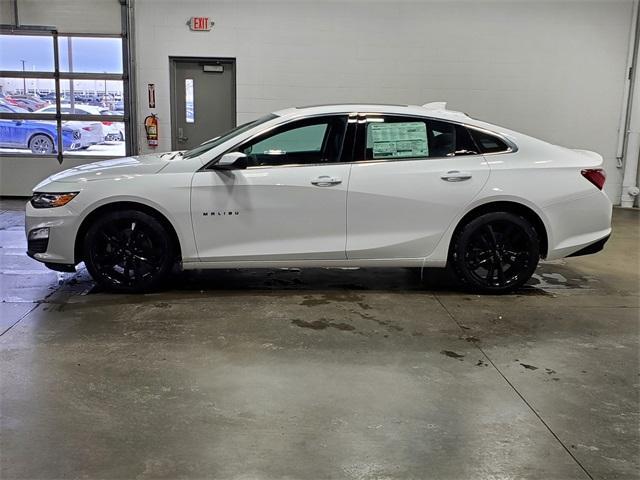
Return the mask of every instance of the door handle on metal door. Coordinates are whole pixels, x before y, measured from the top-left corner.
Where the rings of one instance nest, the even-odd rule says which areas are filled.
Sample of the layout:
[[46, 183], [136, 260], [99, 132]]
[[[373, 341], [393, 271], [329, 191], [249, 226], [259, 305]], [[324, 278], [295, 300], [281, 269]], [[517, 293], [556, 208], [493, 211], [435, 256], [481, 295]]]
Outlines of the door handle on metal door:
[[441, 176], [441, 179], [451, 182], [458, 182], [468, 180], [472, 178], [472, 174], [468, 172], [463, 172], [455, 170], [447, 172]]
[[329, 186], [337, 185], [342, 183], [342, 180], [339, 178], [323, 175], [316, 178], [311, 181], [311, 184], [322, 187]]
[[178, 135], [177, 140], [180, 142], [184, 142], [188, 140], [188, 137], [185, 137], [183, 134], [183, 128], [178, 128]]

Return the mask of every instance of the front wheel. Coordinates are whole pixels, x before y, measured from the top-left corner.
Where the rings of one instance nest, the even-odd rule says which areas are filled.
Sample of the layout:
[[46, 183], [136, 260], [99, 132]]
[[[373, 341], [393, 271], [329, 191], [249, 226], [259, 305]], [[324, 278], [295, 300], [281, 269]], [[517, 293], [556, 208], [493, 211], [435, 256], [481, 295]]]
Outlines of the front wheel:
[[84, 260], [90, 275], [104, 288], [112, 291], [134, 293], [151, 291], [158, 288], [166, 278], [173, 265], [175, 257], [175, 247], [165, 227], [154, 217], [136, 210], [126, 210], [119, 212], [111, 212], [102, 216], [90, 226], [84, 239]]
[[518, 288], [525, 284], [533, 274], [539, 261], [540, 250], [538, 234], [532, 224], [521, 216], [508, 212], [492, 212], [480, 216], [472, 220], [461, 228], [454, 237], [452, 249], [453, 266], [460, 280], [473, 290], [489, 293], [505, 293]]

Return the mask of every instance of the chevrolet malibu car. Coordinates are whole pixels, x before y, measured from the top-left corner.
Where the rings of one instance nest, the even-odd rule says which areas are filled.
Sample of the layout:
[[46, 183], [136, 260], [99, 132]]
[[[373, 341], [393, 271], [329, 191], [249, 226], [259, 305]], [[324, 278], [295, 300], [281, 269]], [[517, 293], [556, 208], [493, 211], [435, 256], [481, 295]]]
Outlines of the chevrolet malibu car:
[[191, 150], [139, 156], [84, 165], [53, 175], [36, 186], [26, 209], [27, 254], [55, 270], [72, 271], [82, 260], [95, 281], [108, 289], [127, 293], [157, 289], [178, 264], [183, 269], [283, 267], [451, 267], [466, 287], [483, 292], [503, 293], [521, 287], [532, 275], [540, 258], [551, 259], [593, 253], [601, 249], [611, 233], [611, 204], [602, 187], [605, 181], [602, 157], [594, 152], [564, 148], [447, 110], [443, 102], [421, 106], [357, 105], [313, 106], [281, 110], [238, 127]]

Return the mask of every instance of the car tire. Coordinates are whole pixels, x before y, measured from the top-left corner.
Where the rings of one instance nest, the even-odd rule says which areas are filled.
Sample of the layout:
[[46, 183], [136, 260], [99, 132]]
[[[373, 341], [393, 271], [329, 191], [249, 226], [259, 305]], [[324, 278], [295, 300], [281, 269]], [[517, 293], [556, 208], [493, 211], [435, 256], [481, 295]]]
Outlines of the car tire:
[[28, 145], [33, 154], [50, 154], [54, 153], [54, 144], [52, 139], [46, 135], [42, 134], [35, 134], [29, 141]]
[[466, 287], [477, 292], [498, 294], [510, 292], [523, 286], [530, 278], [536, 269], [540, 256], [540, 244], [537, 232], [530, 222], [522, 216], [509, 212], [492, 212], [478, 216], [467, 223], [456, 232], [452, 244], [452, 263], [457, 276]]
[[98, 284], [109, 291], [128, 293], [139, 293], [157, 290], [165, 281], [175, 262], [176, 247], [170, 234], [160, 221], [148, 214], [137, 210], [116, 211], [101, 216], [90, 225], [83, 240], [84, 261], [89, 273]]

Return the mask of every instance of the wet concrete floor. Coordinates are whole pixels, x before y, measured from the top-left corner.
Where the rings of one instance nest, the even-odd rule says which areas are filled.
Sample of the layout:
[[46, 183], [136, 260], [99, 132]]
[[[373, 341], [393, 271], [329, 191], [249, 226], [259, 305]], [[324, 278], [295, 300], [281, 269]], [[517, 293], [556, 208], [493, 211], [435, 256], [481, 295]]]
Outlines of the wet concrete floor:
[[640, 469], [639, 211], [615, 210], [614, 235], [602, 254], [542, 264], [527, 288], [509, 296], [479, 296], [461, 291], [443, 271], [426, 271], [424, 281], [408, 269], [337, 270], [333, 269], [189, 272], [177, 275], [167, 291], [146, 295], [114, 295], [98, 291], [83, 268], [76, 274], [53, 273], [24, 255], [23, 201], [0, 201], [0, 478], [189, 478], [504, 479], [638, 478]]

